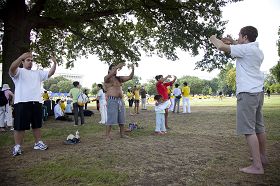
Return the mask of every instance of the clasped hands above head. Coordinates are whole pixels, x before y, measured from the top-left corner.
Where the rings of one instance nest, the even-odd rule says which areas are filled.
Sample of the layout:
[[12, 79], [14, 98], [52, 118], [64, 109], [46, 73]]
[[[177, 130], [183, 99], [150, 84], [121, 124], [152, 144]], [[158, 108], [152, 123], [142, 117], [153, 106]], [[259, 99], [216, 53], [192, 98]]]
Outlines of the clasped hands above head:
[[[225, 44], [230, 45], [231, 44], [235, 44], [236, 41], [229, 35], [228, 35], [225, 37], [221, 38], [221, 41]], [[210, 41], [213, 43], [217, 38], [217, 34], [214, 34], [216, 35], [212, 35], [210, 38]]]

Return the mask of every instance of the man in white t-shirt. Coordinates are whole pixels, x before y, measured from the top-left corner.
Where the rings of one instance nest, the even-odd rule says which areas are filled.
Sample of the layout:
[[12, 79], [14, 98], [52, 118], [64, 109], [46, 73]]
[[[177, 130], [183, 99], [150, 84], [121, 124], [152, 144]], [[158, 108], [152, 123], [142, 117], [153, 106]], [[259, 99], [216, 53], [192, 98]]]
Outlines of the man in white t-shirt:
[[67, 115], [65, 115], [61, 108], [62, 101], [60, 100], [62, 99], [57, 99], [56, 102], [56, 104], [54, 108], [54, 112], [55, 118], [56, 120], [67, 121], [73, 121], [72, 118], [71, 118]]
[[255, 42], [258, 35], [257, 29], [251, 26], [245, 26], [240, 31], [238, 41], [234, 41], [229, 35], [221, 40], [216, 38], [216, 35], [211, 36], [210, 40], [219, 50], [230, 53], [234, 57], [236, 58], [236, 83], [237, 91], [236, 89], [237, 99], [237, 134], [241, 134], [245, 135], [253, 160], [252, 165], [239, 170], [242, 172], [252, 174], [264, 174], [263, 164], [265, 166], [268, 162], [265, 149], [266, 137], [265, 129], [263, 119], [262, 110], [264, 95], [263, 89], [264, 83], [264, 76], [260, 69], [260, 67], [264, 58], [263, 52], [260, 50], [257, 42]]
[[[15, 145], [13, 149], [13, 156], [21, 155], [23, 151], [22, 152], [21, 145], [22, 145], [25, 131], [30, 129], [30, 123], [32, 128], [35, 140], [34, 149], [37, 150], [45, 150], [49, 147], [41, 141], [42, 116], [41, 91], [41, 83], [53, 75], [56, 69], [56, 58], [52, 57], [53, 64], [49, 72], [40, 70], [32, 70], [33, 61], [33, 57], [31, 52], [26, 52], [16, 59], [10, 66], [9, 73], [15, 85], [14, 114], [15, 112], [14, 123], [14, 135]], [[22, 64], [24, 68], [18, 68]]]

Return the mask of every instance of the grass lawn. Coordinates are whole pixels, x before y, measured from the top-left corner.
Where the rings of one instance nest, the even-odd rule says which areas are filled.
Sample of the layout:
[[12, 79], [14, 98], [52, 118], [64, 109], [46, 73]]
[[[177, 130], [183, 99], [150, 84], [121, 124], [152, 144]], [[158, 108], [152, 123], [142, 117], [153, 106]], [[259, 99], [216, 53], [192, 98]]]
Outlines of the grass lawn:
[[[166, 135], [158, 136], [153, 135], [155, 124], [155, 114], [151, 105], [147, 111], [141, 111], [139, 115], [130, 116], [127, 111], [127, 123], [136, 123], [143, 128], [127, 133], [129, 139], [123, 139], [119, 137], [118, 127], [114, 127], [112, 132], [113, 140], [109, 141], [104, 140], [105, 126], [98, 124], [101, 115], [95, 110], [94, 116], [86, 118], [86, 125], [74, 127], [72, 123], [55, 121], [52, 117], [45, 122], [42, 129], [43, 139], [49, 146], [48, 151], [36, 151], [32, 149], [33, 143], [33, 137], [30, 131], [26, 132], [23, 148], [25, 152], [20, 156], [12, 157], [11, 150], [13, 143], [12, 132], [0, 133], [0, 185], [113, 185], [279, 185], [280, 181], [279, 171], [280, 165], [280, 127], [279, 123], [280, 113], [280, 96], [273, 96], [269, 99], [266, 97], [263, 110], [267, 132], [267, 151], [270, 164], [265, 168], [265, 175], [250, 175], [239, 172], [238, 168], [250, 165], [248, 148], [244, 137], [235, 135], [236, 109], [236, 98], [225, 98], [221, 101], [215, 99], [191, 100], [192, 114], [179, 114], [169, 113], [169, 124], [171, 128]], [[63, 142], [70, 133], [74, 133], [79, 130], [81, 138], [81, 143], [74, 145], [64, 145]]]

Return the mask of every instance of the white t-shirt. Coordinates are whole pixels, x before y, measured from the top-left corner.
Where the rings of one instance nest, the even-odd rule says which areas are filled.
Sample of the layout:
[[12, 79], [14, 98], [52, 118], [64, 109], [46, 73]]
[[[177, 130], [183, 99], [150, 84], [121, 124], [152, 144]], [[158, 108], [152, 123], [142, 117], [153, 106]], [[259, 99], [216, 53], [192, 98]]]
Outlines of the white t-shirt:
[[158, 113], [165, 113], [165, 109], [169, 107], [170, 107], [171, 103], [170, 100], [168, 100], [164, 102], [159, 104], [160, 105], [155, 106], [155, 112]]
[[60, 117], [58, 116], [63, 116], [63, 113], [60, 105], [58, 104], [56, 104], [54, 108], [54, 112], [55, 118]]
[[47, 71], [37, 70], [29, 70], [22, 68], [18, 68], [17, 71], [16, 75], [13, 77], [11, 77], [15, 85], [15, 98], [14, 103], [24, 102], [35, 101], [41, 102], [41, 82], [47, 79], [48, 79], [48, 73]]
[[181, 90], [179, 89], [181, 88], [174, 88], [173, 93], [174, 96], [178, 96], [182, 94]]
[[263, 53], [259, 48], [259, 46], [257, 42], [253, 42], [245, 44], [230, 45], [231, 51], [231, 56], [232, 56], [237, 58], [236, 63], [236, 88], [237, 86], [236, 94], [240, 93], [241, 92], [245, 92], [254, 93], [263, 91], [264, 81], [264, 76], [263, 72], [260, 71], [260, 67], [262, 63], [264, 58], [264, 54]]
[[99, 104], [103, 104], [102, 105], [106, 104], [106, 101], [105, 94], [102, 89], [100, 89], [97, 94], [97, 97], [99, 97]]

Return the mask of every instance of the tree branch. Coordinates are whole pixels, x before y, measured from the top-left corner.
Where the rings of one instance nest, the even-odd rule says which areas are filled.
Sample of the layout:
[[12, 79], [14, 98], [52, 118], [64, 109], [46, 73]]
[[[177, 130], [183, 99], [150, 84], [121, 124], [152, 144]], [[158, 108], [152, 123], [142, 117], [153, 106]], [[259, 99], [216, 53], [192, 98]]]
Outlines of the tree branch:
[[94, 42], [105, 42], [108, 40], [94, 40], [86, 36], [82, 33], [78, 31], [74, 30], [70, 28], [68, 28], [68, 30], [77, 36], [78, 36], [84, 39]]
[[35, 5], [31, 8], [30, 12], [30, 16], [31, 15], [35, 16], [36, 14], [38, 17], [44, 8], [44, 6], [46, 2], [46, 0], [36, 0], [35, 3]]
[[97, 18], [106, 17], [113, 15], [119, 14], [123, 14], [128, 12], [132, 10], [133, 9], [110, 9], [112, 10], [107, 10], [96, 12], [85, 13], [77, 15], [78, 14], [72, 14], [64, 18], [55, 18], [57, 19], [46, 17], [30, 16], [30, 18], [34, 24], [34, 27], [37, 28], [68, 28], [69, 22], [77, 23], [77, 22], [81, 23], [92, 22]]

